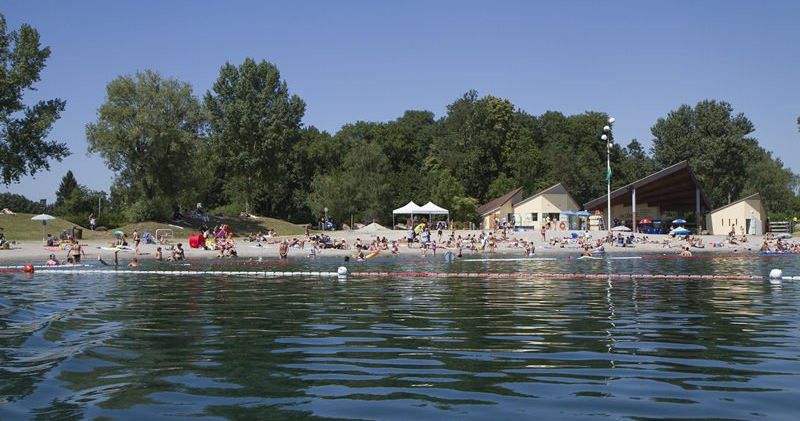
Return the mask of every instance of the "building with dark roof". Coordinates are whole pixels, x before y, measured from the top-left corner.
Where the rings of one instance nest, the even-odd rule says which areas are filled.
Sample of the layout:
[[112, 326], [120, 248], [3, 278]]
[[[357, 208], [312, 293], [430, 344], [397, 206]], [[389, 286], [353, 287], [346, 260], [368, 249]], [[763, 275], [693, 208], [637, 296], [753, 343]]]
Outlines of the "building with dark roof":
[[[682, 161], [671, 166], [661, 170], [611, 192], [611, 217], [615, 224], [623, 224], [636, 231], [639, 221], [646, 218], [653, 220], [665, 220], [667, 212], [684, 216], [691, 214], [695, 215], [695, 219], [689, 222], [700, 227], [704, 224], [703, 214], [711, 208], [709, 199], [700, 186], [687, 161]], [[603, 195], [584, 204], [585, 209], [596, 214], [603, 215], [602, 222], [606, 221], [608, 195]]]

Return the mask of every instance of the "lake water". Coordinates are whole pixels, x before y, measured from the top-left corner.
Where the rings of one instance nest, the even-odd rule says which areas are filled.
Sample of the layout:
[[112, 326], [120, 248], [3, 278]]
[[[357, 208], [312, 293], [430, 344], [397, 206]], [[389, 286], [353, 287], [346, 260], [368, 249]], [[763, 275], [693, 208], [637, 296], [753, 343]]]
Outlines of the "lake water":
[[[59, 275], [40, 273], [34, 275], [0, 274], [0, 419], [118, 419], [123, 420], [194, 419], [282, 419], [315, 418], [412, 420], [473, 419], [624, 419], [689, 418], [794, 420], [800, 411], [800, 282], [735, 281], [443, 279], [426, 278], [322, 279], [267, 279], [211, 276]], [[800, 257], [624, 260], [616, 261], [459, 262], [449, 265], [439, 258], [389, 259], [350, 264], [351, 270], [484, 271], [496, 272], [765, 274], [776, 266], [791, 275], [800, 275]], [[335, 270], [340, 260], [320, 259], [260, 270]]]

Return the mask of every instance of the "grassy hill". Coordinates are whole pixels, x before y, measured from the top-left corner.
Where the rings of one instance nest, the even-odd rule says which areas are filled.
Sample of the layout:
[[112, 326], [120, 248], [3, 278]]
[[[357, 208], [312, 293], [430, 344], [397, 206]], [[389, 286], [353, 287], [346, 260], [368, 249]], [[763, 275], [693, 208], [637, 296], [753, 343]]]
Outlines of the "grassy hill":
[[[69, 229], [73, 226], [83, 229], [83, 238], [88, 240], [99, 239], [111, 239], [113, 231], [122, 230], [130, 236], [135, 228], [140, 233], [149, 232], [155, 234], [157, 229], [171, 229], [176, 239], [186, 239], [192, 233], [197, 231], [199, 223], [174, 224], [155, 222], [145, 222], [130, 224], [104, 232], [96, 231], [91, 231], [68, 220], [58, 218], [47, 222], [46, 232], [57, 237], [64, 229]], [[228, 217], [210, 217], [209, 227], [219, 224], [229, 224], [237, 237], [260, 231], [266, 233], [268, 229], [274, 229], [279, 236], [296, 236], [301, 235], [305, 232], [300, 226], [278, 219], [263, 217], [250, 218], [235, 216]], [[21, 241], [42, 240], [42, 225], [40, 221], [34, 221], [30, 219], [35, 214], [19, 213], [15, 215], [0, 215], [0, 224], [7, 239]]]
[[[31, 217], [35, 216], [34, 214], [18, 213], [15, 215], [0, 215], [0, 224], [7, 239], [20, 241], [37, 240], [42, 240], [43, 236], [42, 223], [39, 221], [32, 221]], [[108, 238], [111, 234], [103, 232], [94, 232], [64, 219], [58, 218], [47, 222], [46, 231], [56, 237], [65, 229], [69, 229], [74, 226], [83, 229], [83, 239], [97, 239]]]
[[[256, 233], [260, 231], [266, 233], [268, 229], [274, 229], [279, 236], [295, 236], [302, 235], [305, 231], [299, 226], [289, 222], [277, 219], [265, 217], [256, 217], [252, 218], [235, 216], [217, 217], [211, 216], [208, 224], [212, 229], [215, 225], [226, 224], [230, 225], [236, 236], [243, 236], [252, 233]], [[155, 234], [157, 229], [171, 229], [175, 238], [182, 239], [186, 239], [192, 233], [197, 232], [199, 225], [199, 221], [193, 221], [189, 223], [176, 224], [153, 222], [144, 222], [129, 224], [122, 227], [116, 228], [110, 231], [121, 230], [130, 236], [135, 228], [139, 233], [148, 232]]]

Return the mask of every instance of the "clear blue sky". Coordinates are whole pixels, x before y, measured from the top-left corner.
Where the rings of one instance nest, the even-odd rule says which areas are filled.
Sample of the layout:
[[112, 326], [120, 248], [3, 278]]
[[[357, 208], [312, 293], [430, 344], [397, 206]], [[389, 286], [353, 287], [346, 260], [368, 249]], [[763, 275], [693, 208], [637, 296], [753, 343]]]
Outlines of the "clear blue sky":
[[67, 142], [74, 154], [48, 172], [1, 189], [52, 200], [60, 178], [71, 168], [80, 183], [95, 189], [107, 189], [113, 176], [98, 156], [87, 156], [84, 129], [105, 97], [105, 85], [118, 75], [149, 68], [191, 83], [199, 96], [209, 89], [224, 61], [238, 63], [247, 56], [276, 63], [292, 90], [308, 103], [304, 123], [332, 132], [350, 121], [390, 121], [409, 109], [427, 109], [441, 116], [447, 105], [470, 89], [506, 98], [531, 114], [554, 110], [572, 114], [590, 110], [606, 111], [617, 118], [615, 137], [625, 143], [634, 137], [650, 146], [652, 123], [680, 105], [708, 98], [726, 100], [755, 123], [757, 139], [799, 173], [797, 117], [800, 113], [800, 1], [561, 1], [557, 2], [381, 1], [295, 1], [291, 2], [241, 1], [29, 1], [6, 1], [2, 10], [13, 29], [26, 22], [38, 29], [52, 53], [38, 90], [29, 99], [58, 97], [67, 100], [67, 109], [50, 136]]

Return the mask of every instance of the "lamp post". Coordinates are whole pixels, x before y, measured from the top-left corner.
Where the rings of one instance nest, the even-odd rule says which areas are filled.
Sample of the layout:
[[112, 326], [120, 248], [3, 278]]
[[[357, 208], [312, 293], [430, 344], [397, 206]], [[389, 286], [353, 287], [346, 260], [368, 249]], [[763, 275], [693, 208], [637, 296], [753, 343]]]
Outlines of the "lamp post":
[[607, 180], [607, 228], [610, 236], [611, 232], [611, 178], [610, 153], [613, 142], [611, 135], [612, 126], [615, 121], [614, 117], [609, 117], [607, 121], [609, 123], [603, 127], [603, 133], [600, 139], [606, 141], [607, 145], [607, 172], [606, 176]]

